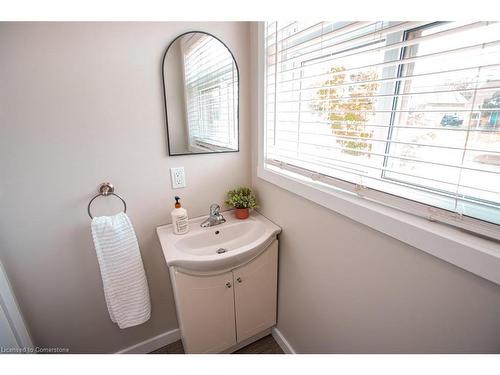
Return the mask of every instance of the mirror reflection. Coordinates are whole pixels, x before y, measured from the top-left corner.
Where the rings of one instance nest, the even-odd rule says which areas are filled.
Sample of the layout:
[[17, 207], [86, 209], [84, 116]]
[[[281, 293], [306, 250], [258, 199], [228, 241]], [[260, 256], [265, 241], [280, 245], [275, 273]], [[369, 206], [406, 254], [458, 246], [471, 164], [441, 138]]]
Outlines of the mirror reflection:
[[171, 43], [166, 52], [163, 63], [163, 73], [167, 126], [167, 131], [170, 155], [180, 155], [196, 153], [231, 152], [238, 151], [238, 92], [239, 86], [237, 65], [230, 51], [223, 43], [213, 36], [202, 32], [189, 32], [178, 37]]

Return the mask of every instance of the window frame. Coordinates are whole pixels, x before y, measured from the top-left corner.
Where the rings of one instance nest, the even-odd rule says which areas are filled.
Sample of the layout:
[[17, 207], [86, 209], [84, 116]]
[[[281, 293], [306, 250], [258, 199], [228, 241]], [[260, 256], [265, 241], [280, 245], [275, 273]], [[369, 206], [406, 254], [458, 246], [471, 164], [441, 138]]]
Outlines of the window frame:
[[[345, 174], [339, 171], [334, 174], [323, 174], [316, 170], [309, 170], [306, 162], [301, 165], [293, 162], [287, 165], [287, 168], [302, 169], [310, 172], [316, 180], [328, 180], [328, 183], [359, 195], [372, 198], [381, 202], [429, 219], [442, 222], [500, 241], [500, 224], [486, 221], [476, 217], [455, 213], [456, 199], [452, 192], [425, 184], [417, 183], [400, 178], [386, 176], [387, 172], [399, 174], [399, 171], [386, 171], [390, 148], [394, 142], [392, 137], [399, 104], [399, 94], [402, 86], [400, 81], [396, 80], [393, 85], [384, 89], [382, 93], [394, 96], [391, 105], [392, 111], [387, 121], [387, 134], [378, 136], [381, 142], [385, 142], [382, 163], [376, 169], [381, 168], [381, 173], [376, 176], [370, 175], [365, 176], [370, 182], [367, 187], [359, 186], [360, 182], [355, 181], [349, 173]], [[385, 44], [390, 39], [396, 43], [403, 43], [409, 40], [408, 36], [417, 31], [429, 29], [450, 23], [449, 21], [435, 21], [420, 24], [419, 26], [402, 29], [394, 33], [386, 35]], [[404, 46], [391, 57], [385, 56], [389, 61], [399, 61], [404, 60], [409, 47]], [[476, 201], [484, 204], [484, 200], [473, 197], [467, 197], [469, 201], [461, 204], [471, 209], [475, 208]], [[368, 41], [354, 47], [350, 46], [347, 50], [361, 49], [381, 42], [379, 41]], [[402, 78], [405, 71], [403, 64], [397, 64], [395, 70], [396, 78]], [[325, 56], [320, 56], [313, 59], [298, 59], [302, 66], [314, 60], [322, 60]], [[276, 113], [274, 113], [274, 136], [272, 140], [276, 140]], [[346, 51], [342, 50], [334, 53], [342, 53]], [[347, 161], [339, 160], [342, 164]], [[365, 168], [372, 169], [371, 165]], [[361, 163], [358, 167], [364, 167]], [[346, 184], [352, 184], [346, 188]], [[301, 113], [299, 108], [299, 119]], [[418, 195], [419, 199], [414, 198]], [[275, 75], [277, 67], [275, 66]]]
[[[381, 179], [397, 183], [402, 183], [426, 191], [447, 194], [448, 192], [444, 190], [410, 182], [393, 177], [386, 176], [387, 172], [386, 170], [381, 170]], [[405, 30], [404, 30], [402, 35], [401, 42], [408, 41], [411, 34], [416, 32], [434, 28], [448, 23], [451, 21], [436, 21], [426, 24]], [[387, 137], [386, 150], [384, 158], [383, 167], [386, 168], [390, 155], [390, 148], [394, 146], [393, 139], [393, 126], [395, 126], [395, 112], [392, 112]], [[398, 102], [399, 98], [397, 95], [401, 93], [402, 86], [401, 81], [397, 81], [394, 90], [394, 95], [392, 109], [395, 110], [401, 109]], [[491, 223], [481, 219], [469, 216], [465, 216], [478, 223], [483, 223], [489, 226], [493, 225], [492, 230], [496, 227], [500, 230], [500, 224]], [[484, 199], [473, 196], [464, 196], [472, 202], [491, 203]], [[408, 46], [404, 46], [400, 52], [400, 60], [407, 58], [406, 54], [408, 50]], [[404, 69], [403, 65], [398, 65], [397, 78], [401, 78], [403, 75]], [[480, 117], [480, 112], [476, 112], [472, 107], [471, 114], [471, 120], [474, 113]], [[452, 215], [453, 211], [449, 211], [443, 208], [439, 208], [451, 213]], [[500, 236], [493, 236], [494, 239], [500, 239]], [[474, 229], [470, 228], [473, 231], [474, 233]]]
[[[266, 76], [264, 34], [265, 22], [258, 22], [256, 32], [258, 85], [257, 90], [257, 114], [258, 118], [257, 135], [257, 177], [314, 202], [322, 206], [406, 243], [494, 282], [500, 284], [500, 229], [498, 225], [467, 217], [450, 217], [449, 212], [443, 209], [436, 208], [404, 198], [371, 189], [365, 192], [361, 186], [333, 178], [336, 184], [326, 183], [323, 175], [315, 177], [313, 172], [309, 177], [268, 164], [265, 159], [266, 141], [265, 133], [266, 115]], [[422, 212], [428, 212], [422, 218]]]
[[[399, 103], [399, 95], [402, 91], [401, 81], [397, 81], [394, 88], [394, 94], [391, 117], [390, 118], [388, 132], [386, 139], [387, 141], [385, 154], [383, 162], [383, 167], [386, 168], [390, 157], [390, 151], [394, 144], [393, 141], [394, 129], [396, 118], [396, 114], [394, 111], [397, 111], [401, 103]], [[431, 192], [448, 193], [444, 190], [406, 181], [403, 179], [387, 176], [387, 170], [383, 169], [381, 172], [381, 179], [397, 183], [404, 183], [419, 189], [427, 190]], [[409, 36], [413, 33], [448, 23], [450, 21], [437, 21], [406, 30], [402, 33], [401, 43], [410, 40]], [[407, 56], [408, 46], [401, 48], [399, 60], [404, 60]], [[405, 68], [401, 63], [398, 67], [396, 78], [402, 78]]]

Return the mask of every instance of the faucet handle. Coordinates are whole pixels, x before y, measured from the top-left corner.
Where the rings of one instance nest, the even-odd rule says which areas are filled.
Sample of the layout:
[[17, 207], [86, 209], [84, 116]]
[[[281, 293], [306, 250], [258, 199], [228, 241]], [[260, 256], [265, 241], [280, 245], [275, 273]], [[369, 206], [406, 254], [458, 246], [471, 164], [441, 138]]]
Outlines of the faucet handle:
[[220, 213], [220, 206], [217, 204], [212, 204], [210, 207], [210, 216], [218, 216]]

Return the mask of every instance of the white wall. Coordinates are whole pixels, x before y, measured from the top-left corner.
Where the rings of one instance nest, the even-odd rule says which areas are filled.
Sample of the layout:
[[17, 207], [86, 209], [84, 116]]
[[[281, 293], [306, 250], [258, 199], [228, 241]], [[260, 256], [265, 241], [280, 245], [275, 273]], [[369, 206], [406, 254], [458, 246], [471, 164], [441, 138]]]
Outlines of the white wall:
[[[257, 113], [256, 80], [252, 80], [251, 110], [252, 118], [252, 182], [260, 200], [261, 212], [283, 228], [280, 238], [279, 277], [278, 328], [295, 350], [300, 353], [500, 353], [500, 286], [492, 283], [356, 222], [256, 177]], [[256, 28], [254, 23], [251, 35], [251, 56], [257, 56], [256, 41]], [[251, 74], [257, 74], [254, 61]]]
[[[206, 214], [210, 203], [223, 201], [225, 191], [234, 186], [250, 183], [250, 139], [248, 98], [249, 76], [248, 23], [0, 23], [0, 44], [2, 55], [0, 62], [0, 254], [36, 346], [68, 347], [74, 352], [113, 352], [177, 327], [174, 304], [167, 269], [154, 228], [169, 221], [174, 195], [179, 194], [191, 217]], [[241, 93], [240, 118], [240, 152], [227, 154], [167, 157], [161, 73], [161, 58], [169, 42], [179, 34], [190, 30], [207, 31], [222, 39], [233, 52], [240, 67]], [[90, 220], [86, 211], [88, 202], [101, 181], [111, 181], [127, 201], [129, 214], [137, 233], [152, 297], [152, 319], [137, 327], [121, 330], [111, 322], [105, 305], [98, 265], [90, 233]], [[168, 168], [173, 166], [185, 166], [188, 188], [171, 191]], [[95, 214], [120, 211], [120, 204], [111, 198], [100, 198], [95, 205]]]

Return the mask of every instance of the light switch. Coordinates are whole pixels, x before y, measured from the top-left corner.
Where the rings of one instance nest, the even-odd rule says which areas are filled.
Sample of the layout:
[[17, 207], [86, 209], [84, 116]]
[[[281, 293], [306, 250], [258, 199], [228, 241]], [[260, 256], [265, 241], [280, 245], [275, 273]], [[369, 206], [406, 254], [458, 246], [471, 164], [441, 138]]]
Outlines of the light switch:
[[170, 168], [171, 174], [172, 189], [176, 189], [186, 187], [186, 183], [184, 167], [172, 167], [174, 168]]

